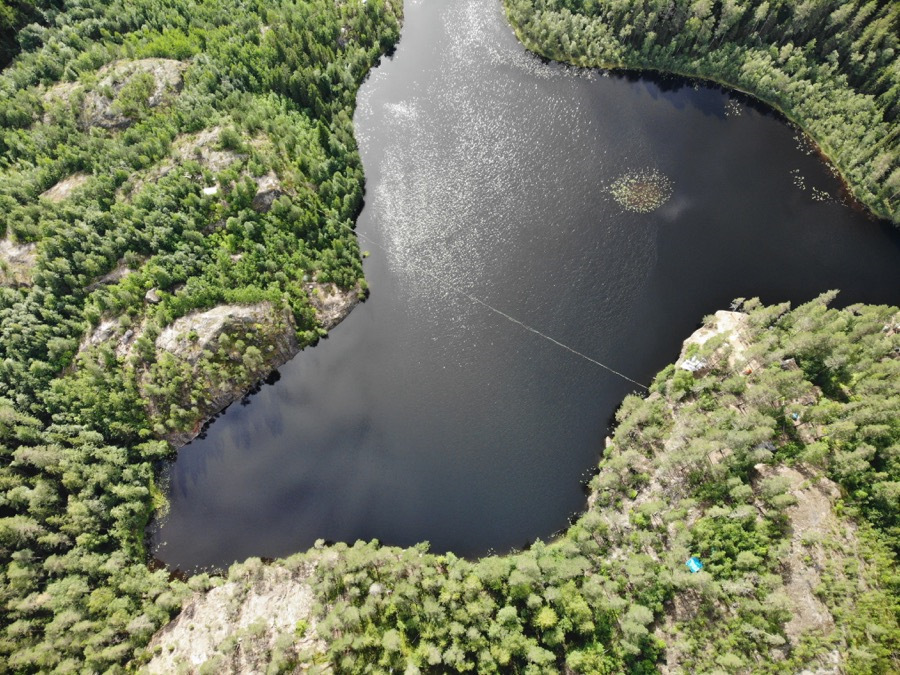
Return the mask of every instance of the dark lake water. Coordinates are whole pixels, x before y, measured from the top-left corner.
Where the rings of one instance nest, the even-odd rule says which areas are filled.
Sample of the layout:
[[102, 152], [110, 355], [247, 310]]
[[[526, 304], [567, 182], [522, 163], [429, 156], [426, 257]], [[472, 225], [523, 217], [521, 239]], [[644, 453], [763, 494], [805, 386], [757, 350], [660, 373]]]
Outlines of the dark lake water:
[[[618, 76], [542, 63], [518, 45], [495, 0], [406, 3], [406, 26], [396, 54], [374, 71], [360, 93], [356, 125], [367, 177], [367, 203], [358, 223], [372, 295], [323, 341], [280, 369], [280, 381], [227, 410], [203, 438], [182, 449], [169, 471], [170, 513], [151, 529], [153, 554], [175, 569], [222, 566], [249, 556], [283, 556], [309, 547], [315, 540], [377, 539], [398, 546], [429, 540], [433, 549], [469, 556], [520, 547], [537, 537], [548, 538], [586, 503], [579, 483], [598, 460], [612, 412], [634, 386], [505, 319], [462, 294], [474, 296], [643, 383], [677, 356], [681, 343], [704, 317], [741, 296], [801, 303], [830, 288], [842, 289], [841, 302], [900, 302], [900, 233], [841, 204], [839, 182], [780, 118], [718, 89], [678, 81]], [[652, 215], [625, 212], [606, 190], [621, 174], [650, 168], [662, 172], [675, 183], [672, 199]]]

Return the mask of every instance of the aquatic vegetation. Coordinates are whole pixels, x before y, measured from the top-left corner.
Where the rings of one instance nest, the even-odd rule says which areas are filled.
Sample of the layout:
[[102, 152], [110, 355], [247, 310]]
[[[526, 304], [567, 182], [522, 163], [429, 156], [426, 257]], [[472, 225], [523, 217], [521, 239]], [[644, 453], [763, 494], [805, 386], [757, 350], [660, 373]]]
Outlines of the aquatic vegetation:
[[725, 105], [725, 117], [736, 117], [741, 116], [743, 112], [743, 108], [742, 104], [738, 101], [734, 99], [729, 99]]
[[626, 173], [615, 181], [609, 188], [609, 192], [620, 205], [627, 210], [639, 213], [650, 213], [661, 207], [671, 198], [673, 191], [673, 181], [656, 169], [645, 169], [640, 171]]
[[900, 110], [900, 70], [896, 67], [900, 16], [900, 3], [829, 0], [815, 3], [754, 1], [735, 3], [693, 3], [688, 0], [674, 0], [670, 3], [602, 2], [587, 0], [504, 0], [508, 17], [523, 45], [545, 57], [579, 66], [654, 70], [715, 81], [739, 89], [777, 108], [802, 129], [834, 165], [854, 197], [876, 215], [900, 225], [900, 136], [896, 133]]

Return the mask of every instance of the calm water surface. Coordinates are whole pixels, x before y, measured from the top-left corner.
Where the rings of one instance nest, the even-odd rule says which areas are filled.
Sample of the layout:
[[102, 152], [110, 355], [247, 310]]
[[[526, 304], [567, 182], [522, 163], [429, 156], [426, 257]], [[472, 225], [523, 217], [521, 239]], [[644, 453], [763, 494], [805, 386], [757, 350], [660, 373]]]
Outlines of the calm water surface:
[[[429, 540], [434, 550], [469, 555], [508, 550], [560, 530], [585, 501], [580, 482], [599, 457], [610, 416], [633, 386], [510, 322], [459, 293], [471, 294], [644, 383], [677, 355], [681, 342], [702, 318], [740, 296], [801, 303], [830, 288], [840, 288], [842, 302], [900, 303], [900, 234], [840, 204], [839, 184], [785, 122], [720, 90], [689, 84], [613, 76], [543, 63], [517, 44], [495, 0], [411, 1], [406, 3], [406, 23], [398, 51], [374, 71], [359, 95], [356, 126], [367, 177], [367, 204], [358, 224], [372, 295], [321, 343], [280, 369], [281, 379], [216, 420], [205, 437], [184, 448], [169, 471], [170, 514], [151, 529], [153, 555], [182, 570], [221, 566], [252, 556], [281, 556], [307, 548], [318, 538], [349, 541], [375, 538], [398, 546]], [[657, 169], [674, 181], [673, 198], [650, 216], [622, 211], [606, 190], [624, 172]]]

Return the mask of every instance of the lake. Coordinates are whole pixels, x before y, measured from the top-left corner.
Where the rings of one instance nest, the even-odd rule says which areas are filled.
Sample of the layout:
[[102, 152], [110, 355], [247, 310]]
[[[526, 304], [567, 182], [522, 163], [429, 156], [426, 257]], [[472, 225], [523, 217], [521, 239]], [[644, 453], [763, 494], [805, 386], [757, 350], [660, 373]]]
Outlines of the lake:
[[[372, 296], [316, 347], [302, 352], [254, 395], [231, 407], [165, 471], [171, 511], [150, 527], [151, 553], [170, 567], [188, 571], [221, 567], [250, 556], [279, 557], [308, 548], [317, 540], [377, 539], [396, 546], [431, 541], [432, 550], [466, 556], [507, 551], [553, 535], [586, 505], [581, 485], [599, 459], [612, 415], [624, 396], [638, 387], [594, 364], [595, 360], [643, 384], [678, 355], [681, 344], [704, 317], [741, 296], [802, 303], [831, 288], [841, 289], [840, 302], [900, 303], [900, 232], [843, 204], [839, 182], [798, 132], [768, 110], [736, 94], [678, 79], [615, 75], [545, 63], [519, 46], [496, 0], [410, 1], [397, 52], [373, 71], [359, 94], [356, 129], [367, 178], [366, 206], [357, 224]], [[656, 170], [673, 181], [672, 198], [649, 215], [625, 211], [608, 190], [621, 175]], [[592, 359], [587, 360], [510, 320], [509, 316]]]

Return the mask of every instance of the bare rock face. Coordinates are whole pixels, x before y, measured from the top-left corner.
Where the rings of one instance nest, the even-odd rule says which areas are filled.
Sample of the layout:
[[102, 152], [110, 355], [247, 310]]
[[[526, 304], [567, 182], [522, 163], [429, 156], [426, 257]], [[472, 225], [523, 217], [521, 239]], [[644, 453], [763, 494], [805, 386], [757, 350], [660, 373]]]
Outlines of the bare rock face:
[[273, 202], [286, 193], [283, 189], [276, 175], [271, 172], [257, 179], [258, 189], [257, 193], [252, 202], [251, 207], [258, 212], [267, 212], [271, 209]]
[[714, 316], [714, 322], [710, 325], [705, 325], [693, 333], [683, 344], [681, 354], [675, 366], [701, 375], [714, 365], [715, 358], [709, 359], [686, 358], [687, 349], [692, 345], [702, 346], [715, 337], [721, 335], [726, 336], [726, 342], [731, 348], [728, 357], [728, 366], [734, 370], [738, 365], [743, 365], [744, 355], [749, 345], [743, 336], [747, 323], [748, 315], [742, 312], [722, 311], [717, 311]]
[[166, 102], [180, 91], [183, 85], [182, 74], [187, 65], [177, 60], [153, 58], [132, 61], [116, 61], [105, 66], [98, 72], [98, 82], [94, 89], [85, 95], [80, 126], [85, 130], [94, 127], [117, 129], [127, 128], [135, 121], [129, 112], [121, 108], [119, 97], [123, 90], [138, 79], [149, 75], [152, 80], [152, 85], [147, 92], [147, 97], [144, 102], [148, 108], [154, 108]]
[[[136, 175], [119, 190], [118, 197], [126, 197], [137, 194], [146, 185], [154, 182], [167, 175], [182, 163], [188, 161], [193, 161], [215, 173], [222, 171], [235, 163], [246, 159], [247, 155], [219, 148], [221, 127], [216, 126], [196, 133], [179, 135], [173, 142], [170, 157], [151, 168]], [[210, 196], [220, 193], [218, 187], [213, 186], [203, 189], [204, 194]]]
[[343, 320], [362, 298], [361, 290], [358, 286], [348, 290], [344, 290], [332, 283], [324, 284], [316, 282], [309, 282], [303, 285], [309, 296], [310, 303], [316, 311], [316, 316], [318, 320], [326, 330], [330, 330]]
[[58, 82], [45, 90], [42, 96], [44, 105], [52, 105], [56, 103], [69, 103], [72, 94], [82, 86], [77, 82]]
[[295, 660], [301, 650], [323, 651], [324, 643], [318, 639], [312, 614], [313, 594], [308, 582], [313, 567], [305, 565], [296, 570], [264, 565], [257, 559], [251, 559], [231, 572], [227, 582], [204, 593], [199, 593], [187, 603], [177, 618], [155, 635], [147, 650], [153, 655], [143, 671], [150, 674], [197, 673], [202, 666], [207, 672], [226, 673], [262, 673], [276, 662], [286, 663]]
[[272, 323], [275, 319], [273, 306], [267, 302], [256, 305], [221, 305], [210, 310], [191, 314], [180, 318], [163, 330], [156, 341], [157, 349], [172, 353], [193, 364], [197, 362], [205, 350], [214, 347], [222, 335], [227, 332], [233, 332], [241, 326]]
[[225, 169], [233, 163], [246, 158], [247, 155], [230, 150], [219, 148], [221, 127], [216, 126], [197, 133], [179, 137], [173, 145], [173, 158], [177, 161], [183, 161], [192, 160], [196, 161], [213, 172], [217, 173]]
[[91, 292], [103, 286], [112, 285], [117, 283], [130, 275], [133, 271], [124, 261], [120, 260], [115, 268], [111, 271], [99, 277], [85, 288], [86, 292]]
[[32, 243], [21, 244], [14, 242], [9, 237], [0, 238], [0, 285], [18, 287], [31, 285], [32, 277], [31, 273], [37, 259], [36, 244]]
[[835, 622], [829, 610], [816, 594], [816, 590], [823, 581], [821, 573], [826, 567], [828, 552], [816, 542], [828, 536], [841, 539], [855, 547], [855, 532], [848, 523], [840, 521], [832, 508], [841, 495], [839, 487], [831, 480], [787, 466], [774, 467], [760, 464], [754, 468], [762, 478], [779, 477], [789, 482], [788, 493], [796, 499], [796, 504], [787, 508], [790, 532], [790, 553], [781, 561], [786, 570], [784, 591], [791, 602], [791, 618], [785, 625], [785, 633], [793, 646], [799, 645], [802, 635], [812, 632], [828, 634], [835, 628]]
[[124, 327], [116, 318], [104, 320], [91, 332], [83, 339], [78, 351], [78, 355], [83, 354], [92, 347], [107, 343], [118, 357], [124, 358], [130, 355], [135, 340], [143, 328], [134, 329]]
[[[289, 310], [276, 308], [270, 302], [251, 305], [222, 305], [203, 312], [195, 312], [180, 318], [161, 332], [155, 343], [158, 361], [189, 375], [188, 385], [177, 393], [179, 406], [187, 410], [194, 410], [191, 429], [168, 430], [162, 437], [177, 447], [184, 445], [199, 434], [205, 421], [239, 398], [274, 369], [284, 364], [299, 351], [293, 316]], [[140, 385], [148, 404], [148, 412], [153, 416], [171, 402], [171, 398], [160, 398], [155, 392], [167, 386], [167, 370], [156, 371], [152, 366], [141, 378]]]
[[88, 174], [80, 173], [76, 173], [62, 180], [41, 194], [40, 197], [56, 203], [60, 202], [69, 197], [73, 191], [86, 183], [90, 177]]
[[150, 288], [146, 293], [144, 298], [147, 303], [152, 304], [159, 304], [162, 300], [158, 292], [158, 288]]

